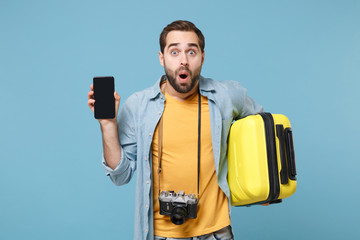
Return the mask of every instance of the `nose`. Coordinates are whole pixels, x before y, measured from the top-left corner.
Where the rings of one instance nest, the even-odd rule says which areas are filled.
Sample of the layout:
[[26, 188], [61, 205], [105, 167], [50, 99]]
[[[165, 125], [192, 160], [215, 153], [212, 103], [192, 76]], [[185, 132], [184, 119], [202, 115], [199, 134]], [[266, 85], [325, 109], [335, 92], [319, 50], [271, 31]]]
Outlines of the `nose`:
[[180, 64], [183, 66], [188, 66], [188, 57], [186, 53], [184, 51], [181, 55]]

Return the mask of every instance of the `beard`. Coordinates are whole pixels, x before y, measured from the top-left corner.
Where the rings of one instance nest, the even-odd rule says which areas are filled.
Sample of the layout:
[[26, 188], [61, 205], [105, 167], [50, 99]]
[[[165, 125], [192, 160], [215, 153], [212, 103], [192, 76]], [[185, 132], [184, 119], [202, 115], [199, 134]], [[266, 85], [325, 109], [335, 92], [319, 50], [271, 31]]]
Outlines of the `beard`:
[[[164, 67], [165, 71], [168, 81], [170, 84], [177, 92], [182, 93], [187, 93], [191, 91], [195, 86], [198, 83], [201, 70], [201, 66], [192, 72], [188, 67], [184, 66], [181, 67], [176, 70], [175, 71], [175, 72], [167, 68], [165, 62], [164, 63]], [[180, 70], [181, 71], [186, 71], [189, 79], [190, 79], [190, 82], [184, 83], [178, 83], [176, 80], [179, 75]]]

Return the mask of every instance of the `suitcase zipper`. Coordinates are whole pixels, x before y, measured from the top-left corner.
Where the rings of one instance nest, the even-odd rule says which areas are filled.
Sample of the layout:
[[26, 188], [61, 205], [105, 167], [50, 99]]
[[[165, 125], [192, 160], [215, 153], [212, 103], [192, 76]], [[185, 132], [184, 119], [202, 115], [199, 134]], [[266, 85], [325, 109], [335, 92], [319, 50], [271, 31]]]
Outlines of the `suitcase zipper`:
[[275, 130], [274, 121], [272, 115], [269, 113], [260, 113], [263, 119], [265, 128], [265, 132], [267, 152], [268, 162], [269, 181], [270, 187], [268, 199], [264, 202], [271, 202], [275, 200], [279, 197], [280, 192], [280, 188], [278, 172], [277, 156], [276, 151], [275, 134]]

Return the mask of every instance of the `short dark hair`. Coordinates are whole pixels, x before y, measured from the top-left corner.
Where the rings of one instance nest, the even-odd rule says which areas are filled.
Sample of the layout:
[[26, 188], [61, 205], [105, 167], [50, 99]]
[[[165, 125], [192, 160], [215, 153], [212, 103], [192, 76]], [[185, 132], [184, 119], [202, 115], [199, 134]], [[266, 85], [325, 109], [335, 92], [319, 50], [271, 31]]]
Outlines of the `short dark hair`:
[[160, 35], [159, 41], [160, 45], [160, 49], [162, 53], [164, 53], [164, 49], [166, 45], [166, 38], [169, 32], [174, 31], [192, 31], [196, 33], [198, 37], [199, 45], [201, 49], [202, 52], [204, 52], [205, 44], [205, 39], [201, 31], [191, 22], [183, 20], [177, 20], [167, 25], [163, 30]]

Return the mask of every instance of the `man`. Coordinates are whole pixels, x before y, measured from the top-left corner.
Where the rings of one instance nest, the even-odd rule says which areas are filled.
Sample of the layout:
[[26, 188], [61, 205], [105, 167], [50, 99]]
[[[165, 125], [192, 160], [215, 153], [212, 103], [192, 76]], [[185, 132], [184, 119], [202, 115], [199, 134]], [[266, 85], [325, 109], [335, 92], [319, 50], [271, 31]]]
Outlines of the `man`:
[[[159, 79], [153, 87], [135, 93], [126, 100], [117, 118], [109, 120], [103, 119], [99, 120], [103, 138], [103, 163], [106, 173], [117, 186], [128, 183], [137, 169], [137, 183], [135, 209], [135, 239], [194, 239], [233, 239], [229, 211], [229, 198], [230, 193], [227, 181], [227, 139], [230, 127], [233, 120], [262, 111], [262, 107], [246, 95], [246, 90], [239, 83], [231, 81], [217, 82], [200, 75], [205, 56], [204, 47], [206, 43], [201, 32], [193, 23], [186, 21], [175, 21], [164, 28], [160, 36], [160, 45], [159, 60], [166, 74]], [[160, 211], [159, 197], [161, 191], [183, 191], [188, 195], [193, 194], [197, 199], [196, 210], [196, 218], [186, 217], [185, 221], [176, 226], [172, 218]], [[93, 86], [88, 94], [88, 105], [94, 111]], [[120, 101], [120, 97], [115, 91], [116, 116]]]

